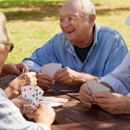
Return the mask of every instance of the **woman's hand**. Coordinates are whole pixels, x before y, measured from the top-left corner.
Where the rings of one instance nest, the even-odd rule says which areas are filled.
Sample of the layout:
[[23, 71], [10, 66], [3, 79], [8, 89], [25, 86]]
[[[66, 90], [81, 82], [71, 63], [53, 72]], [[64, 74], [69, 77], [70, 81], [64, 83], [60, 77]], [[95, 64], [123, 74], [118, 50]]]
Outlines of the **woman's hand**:
[[27, 105], [29, 105], [33, 102], [31, 100], [23, 99], [22, 96], [18, 96], [20, 97], [17, 97], [11, 100], [20, 110], [23, 115], [30, 114], [36, 111], [38, 107], [38, 105], [33, 108], [30, 108], [32, 107]]
[[20, 95], [21, 93], [21, 87], [24, 86], [29, 85], [36, 86], [37, 85], [37, 81], [36, 74], [35, 72], [27, 72], [29, 73], [25, 73], [15, 78], [8, 86], [5, 90], [4, 90], [8, 98], [11, 99], [16, 97]]

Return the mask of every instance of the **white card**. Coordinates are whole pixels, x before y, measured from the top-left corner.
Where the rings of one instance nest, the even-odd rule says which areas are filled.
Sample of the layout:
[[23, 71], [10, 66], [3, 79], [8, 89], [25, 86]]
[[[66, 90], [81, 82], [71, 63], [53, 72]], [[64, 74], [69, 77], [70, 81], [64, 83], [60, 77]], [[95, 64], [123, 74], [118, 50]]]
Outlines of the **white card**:
[[39, 101], [39, 104], [43, 104], [48, 105], [52, 107], [58, 107], [63, 105], [64, 104], [60, 102], [48, 101]]
[[89, 88], [92, 92], [92, 93], [101, 92], [109, 92], [110, 90], [111, 89], [99, 83], [95, 80], [89, 80], [88, 79], [87, 84]]
[[61, 64], [59, 63], [50, 63], [48, 64], [47, 64], [41, 67], [41, 70], [43, 74], [47, 74], [49, 76], [53, 78], [53, 77], [57, 70], [61, 69]]
[[30, 85], [26, 85], [28, 86], [22, 86], [21, 89], [21, 93], [23, 98], [26, 99], [32, 99], [32, 97], [31, 97], [34, 87]]
[[46, 101], [59, 102], [64, 103], [68, 101], [68, 99], [64, 98], [58, 98], [47, 96], [42, 96], [40, 100], [45, 101]]
[[50, 105], [52, 107], [57, 107], [63, 105], [63, 103], [67, 102], [69, 100], [65, 98], [58, 98], [47, 96], [42, 96], [39, 102], [39, 104], [43, 104]]
[[37, 103], [38, 105], [38, 103], [44, 92], [41, 88], [37, 86], [35, 87], [34, 87], [30, 85], [26, 86], [21, 87], [21, 90], [22, 96], [24, 99], [28, 99], [32, 100], [32, 103], [30, 105], [26, 104], [28, 105], [25, 104], [24, 106], [31, 106], [33, 109]]

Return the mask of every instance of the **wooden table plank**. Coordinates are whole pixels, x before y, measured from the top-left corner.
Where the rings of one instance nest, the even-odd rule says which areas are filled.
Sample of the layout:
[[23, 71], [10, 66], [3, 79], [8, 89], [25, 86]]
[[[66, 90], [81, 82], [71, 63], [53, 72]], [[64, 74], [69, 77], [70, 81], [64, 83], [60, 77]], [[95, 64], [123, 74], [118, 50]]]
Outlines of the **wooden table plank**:
[[69, 117], [64, 116], [59, 113], [57, 113], [57, 116], [55, 121], [52, 126], [53, 126], [52, 129], [53, 130], [55, 130], [55, 128], [53, 128], [55, 125], [59, 128], [57, 129], [61, 129], [64, 130], [62, 129], [67, 130], [76, 129], [76, 130], [80, 129], [85, 130], [92, 130], [83, 125], [68, 118]]
[[56, 114], [57, 112], [57, 117], [55, 122], [52, 126], [52, 130], [70, 130], [74, 129], [79, 130], [130, 130], [130, 116], [128, 115], [121, 115], [115, 116], [103, 110], [99, 107], [98, 106], [94, 106], [90, 109], [87, 108], [80, 102], [79, 97], [79, 90], [80, 86], [69, 86], [56, 83], [55, 85], [51, 86], [51, 87], [47, 92], [46, 90], [45, 95], [52, 96], [60, 97], [69, 99], [70, 100], [61, 107], [55, 108]]

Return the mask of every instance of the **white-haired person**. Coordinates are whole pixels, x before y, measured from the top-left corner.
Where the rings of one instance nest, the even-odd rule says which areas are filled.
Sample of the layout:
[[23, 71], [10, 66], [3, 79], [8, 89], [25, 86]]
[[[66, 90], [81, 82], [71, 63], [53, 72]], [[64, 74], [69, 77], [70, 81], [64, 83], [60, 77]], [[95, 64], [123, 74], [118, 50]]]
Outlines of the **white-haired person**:
[[[0, 87], [0, 130], [26, 130], [50, 130], [51, 128], [51, 124], [53, 123], [55, 116], [55, 114], [54, 109], [48, 106], [44, 105], [39, 106], [36, 110], [32, 111], [31, 110], [31, 108], [27, 107], [29, 108], [26, 112], [26, 110], [23, 106], [23, 104], [30, 104], [31, 102], [32, 101], [25, 100], [20, 97], [19, 98], [20, 92], [20, 90], [21, 86], [30, 84], [34, 86], [37, 84], [36, 73], [32, 72], [28, 72], [21, 75], [16, 78], [7, 86], [5, 90], [2, 90]], [[2, 70], [3, 65], [4, 67], [4, 63], [8, 55], [8, 52], [11, 52], [13, 48], [13, 44], [9, 42], [5, 26], [6, 19], [5, 15], [1, 12], [0, 13], [0, 58], [0, 73]], [[32, 113], [33, 111], [33, 117], [36, 122], [37, 123], [27, 121], [24, 119], [22, 113], [24, 113], [24, 112], [30, 116], [30, 113], [32, 117]]]
[[[123, 61], [113, 72], [102, 78], [101, 77], [100, 83], [104, 84], [105, 86], [110, 88], [111, 90], [111, 92], [99, 92], [92, 95], [90, 90], [88, 88], [87, 83], [83, 84], [81, 87], [79, 94], [81, 102], [83, 102], [87, 107], [91, 107], [93, 103], [98, 105], [103, 109], [113, 114], [130, 114], [130, 107], [129, 109], [130, 103], [130, 67], [130, 50], [127, 55], [125, 57]], [[130, 26], [130, 14], [126, 19], [125, 21], [128, 26]]]
[[[15, 63], [11, 63], [9, 64], [4, 64], [2, 68], [1, 67], [0, 80], [0, 87], [2, 88], [6, 88], [9, 82], [14, 79], [14, 77], [18, 76], [22, 74], [24, 68], [24, 72], [29, 72], [29, 70], [27, 66], [23, 63], [13, 64]], [[6, 29], [4, 26], [4, 25], [6, 21], [6, 19], [3, 13], [0, 13], [0, 31], [1, 29], [0, 34], [0, 42], [4, 42], [3, 41], [7, 42], [8, 41], [8, 37], [5, 35], [7, 34]], [[13, 44], [12, 45], [11, 43], [7, 45], [11, 48], [9, 48], [9, 52], [12, 51], [13, 47], [14, 47]], [[4, 78], [4, 76], [7, 76], [8, 74], [8, 77]], [[2, 81], [5, 79], [6, 79], [6, 81]], [[9, 76], [12, 75], [14, 76]]]
[[[56, 81], [68, 85], [73, 85], [82, 84], [90, 79], [95, 79], [97, 80], [113, 71], [122, 61], [127, 53], [127, 48], [125, 43], [121, 35], [115, 30], [111, 28], [107, 27], [99, 26], [95, 21], [96, 17], [96, 13], [94, 5], [90, 0], [67, 0], [61, 8], [59, 16], [58, 22], [61, 28], [62, 32], [58, 33], [47, 42], [42, 47], [35, 50], [30, 58], [26, 58], [22, 61], [29, 67], [30, 70], [35, 70], [39, 72], [38, 76], [38, 86], [42, 87], [43, 89], [47, 88]], [[54, 78], [52, 78], [45, 74], [41, 73], [40, 67], [49, 63], [62, 63], [62, 68], [55, 73]]]

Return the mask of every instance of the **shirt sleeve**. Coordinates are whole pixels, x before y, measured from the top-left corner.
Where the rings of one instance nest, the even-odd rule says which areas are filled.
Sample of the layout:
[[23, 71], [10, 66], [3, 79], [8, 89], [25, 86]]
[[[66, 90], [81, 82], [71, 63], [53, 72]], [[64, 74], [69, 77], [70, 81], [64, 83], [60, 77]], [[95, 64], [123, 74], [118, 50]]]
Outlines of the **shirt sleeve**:
[[106, 76], [101, 79], [100, 82], [104, 82], [111, 86], [114, 91], [114, 92], [119, 93], [125, 95], [129, 94], [128, 93], [128, 91], [125, 86], [120, 80], [115, 77], [113, 76], [115, 75], [110, 74]]
[[30, 70], [34, 70], [40, 73], [41, 72], [40, 67], [40, 65], [39, 65], [35, 62], [32, 60], [28, 59], [27, 61], [27, 59], [23, 61], [28, 67]]
[[26, 121], [20, 112], [20, 111], [10, 100], [6, 98], [4, 91], [1, 88], [0, 91], [0, 125], [1, 123], [0, 129], [3, 130], [50, 130], [50, 128], [44, 124], [31, 122], [30, 121]]
[[129, 61], [130, 57], [130, 50], [128, 53], [121, 64], [117, 67], [116, 68], [114, 71], [101, 79], [100, 82], [105, 82], [112, 87], [112, 88], [116, 93], [120, 93], [124, 95], [127, 95], [130, 91], [130, 59]]

